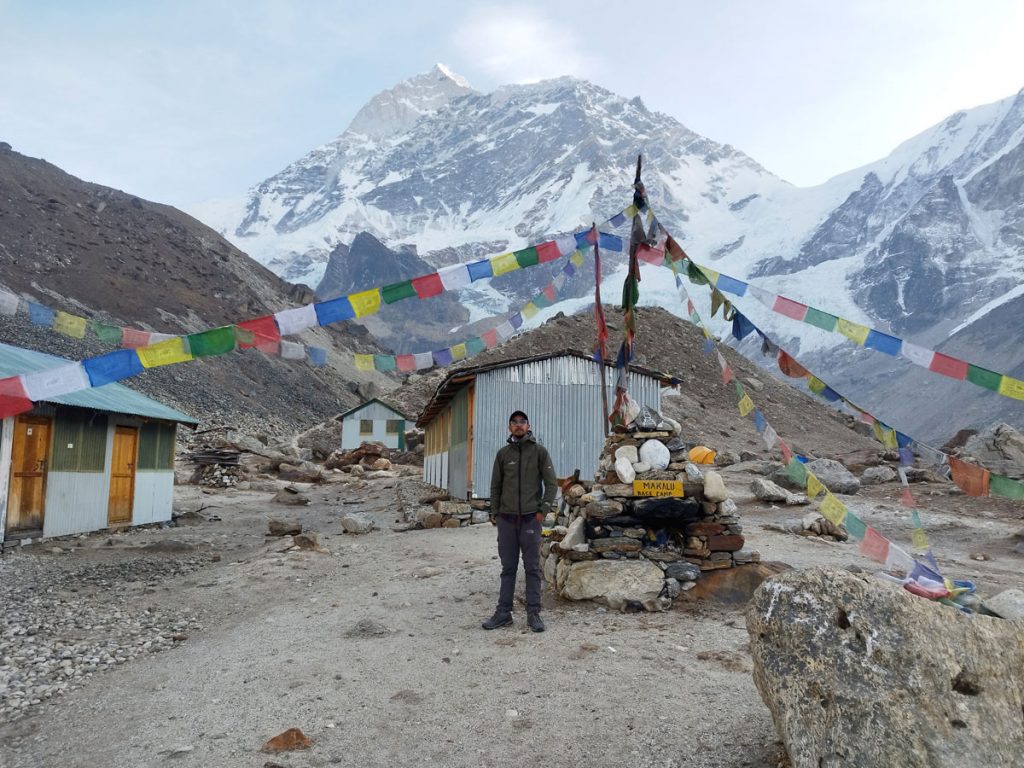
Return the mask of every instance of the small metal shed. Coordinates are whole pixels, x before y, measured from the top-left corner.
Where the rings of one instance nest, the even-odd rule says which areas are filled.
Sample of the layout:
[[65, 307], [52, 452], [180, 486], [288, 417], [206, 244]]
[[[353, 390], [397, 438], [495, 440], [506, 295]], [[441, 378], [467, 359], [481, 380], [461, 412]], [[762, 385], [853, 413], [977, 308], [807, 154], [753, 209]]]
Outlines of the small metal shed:
[[379, 442], [391, 449], [405, 450], [405, 439], [406, 423], [410, 420], [406, 415], [375, 397], [336, 417], [342, 423], [341, 450], [353, 450], [365, 441]]
[[[0, 439], [0, 542], [73, 534], [122, 525], [137, 525], [170, 520], [173, 500], [175, 439], [177, 424], [197, 425], [197, 420], [121, 385], [113, 383], [36, 403], [31, 411], [2, 419]], [[48, 369], [69, 362], [61, 358], [0, 343], [0, 377]]]
[[[508, 415], [516, 409], [528, 413], [534, 434], [550, 453], [558, 476], [565, 477], [579, 467], [582, 477], [594, 476], [604, 442], [600, 365], [589, 356], [578, 351], [570, 350], [461, 369], [450, 374], [440, 385], [416, 422], [424, 431], [424, 481], [445, 489], [455, 498], [488, 498], [491, 472], [496, 451], [506, 443]], [[629, 395], [641, 404], [660, 410], [660, 390], [671, 382], [667, 375], [630, 365]], [[607, 363], [606, 383], [609, 407], [614, 401], [615, 370]]]

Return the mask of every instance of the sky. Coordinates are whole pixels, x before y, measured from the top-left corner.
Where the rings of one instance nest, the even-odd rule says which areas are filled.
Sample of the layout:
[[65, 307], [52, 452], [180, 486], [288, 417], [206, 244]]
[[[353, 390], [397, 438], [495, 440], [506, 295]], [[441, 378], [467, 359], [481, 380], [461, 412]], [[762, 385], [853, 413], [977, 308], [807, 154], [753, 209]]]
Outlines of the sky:
[[843, 3], [814, 0], [652, 0], [636, 6], [600, 0], [480, 4], [439, 0], [424, 3], [352, 0], [178, 0], [164, 3], [108, 0], [0, 0], [0, 139], [27, 156], [42, 157], [79, 177], [183, 208], [209, 200], [242, 197], [246, 190], [340, 133], [371, 96], [442, 62], [484, 93], [502, 85], [568, 75], [580, 77], [674, 117], [694, 131], [742, 150], [775, 174], [799, 186], [814, 186], [837, 174], [884, 157], [899, 144], [956, 111], [1009, 97], [1024, 87], [1024, 3], [1019, 1], [867, 0]]

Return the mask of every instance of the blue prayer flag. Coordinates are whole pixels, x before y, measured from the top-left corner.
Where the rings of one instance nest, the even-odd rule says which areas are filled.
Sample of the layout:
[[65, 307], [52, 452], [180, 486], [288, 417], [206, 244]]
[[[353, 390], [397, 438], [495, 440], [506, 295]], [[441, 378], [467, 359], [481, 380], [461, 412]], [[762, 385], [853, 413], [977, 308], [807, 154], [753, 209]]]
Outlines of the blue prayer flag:
[[714, 351], [715, 347], [713, 340], [709, 339], [705, 339], [703, 347], [704, 354], [709, 354]]
[[913, 441], [913, 438], [903, 433], [895, 431], [898, 447], [903, 448], [909, 448]]
[[354, 311], [348, 296], [344, 296], [330, 300], [315, 303], [314, 308], [317, 318], [318, 324], [322, 326], [356, 317]]
[[830, 402], [836, 402], [841, 399], [841, 395], [831, 388], [826, 385], [824, 389], [820, 392], [820, 396], [824, 398]]
[[467, 266], [471, 281], [488, 278], [493, 276], [493, 270], [492, 265], [489, 259], [484, 259], [478, 261], [469, 263]]
[[759, 409], [755, 409], [754, 414], [754, 420], [756, 431], [761, 434], [765, 429], [766, 425], [765, 419], [762, 413]]
[[135, 349], [122, 349], [82, 361], [83, 366], [89, 378], [92, 387], [98, 387], [130, 377], [141, 373], [145, 370]]
[[738, 296], [744, 296], [748, 287], [747, 283], [720, 273], [718, 280], [715, 285], [719, 290], [731, 293]]
[[450, 365], [453, 361], [453, 357], [450, 348], [433, 351], [433, 359], [436, 366], [445, 366]]
[[576, 273], [576, 268], [574, 264], [570, 261], [566, 263], [566, 264], [562, 271], [568, 276], [572, 276]]
[[611, 218], [610, 221], [611, 226], [616, 227], [620, 226], [625, 223], [626, 219], [625, 214], [621, 212]]
[[307, 346], [307, 352], [311, 365], [318, 367], [326, 365], [327, 359], [327, 350], [323, 348], [311, 346]]
[[521, 327], [523, 323], [523, 318], [521, 313], [517, 312], [508, 319], [509, 323], [515, 330]]
[[732, 334], [736, 339], [740, 341], [748, 335], [756, 330], [752, 322], [738, 311], [736, 311], [733, 317], [733, 321]]
[[616, 235], [603, 232], [599, 232], [599, 246], [603, 249], [610, 251], [623, 252], [623, 239]]
[[882, 333], [872, 329], [868, 334], [864, 343], [865, 347], [872, 348], [893, 356], [899, 356], [902, 348], [902, 339]]
[[31, 323], [37, 325], [52, 326], [55, 315], [55, 311], [48, 307], [28, 300], [29, 315]]

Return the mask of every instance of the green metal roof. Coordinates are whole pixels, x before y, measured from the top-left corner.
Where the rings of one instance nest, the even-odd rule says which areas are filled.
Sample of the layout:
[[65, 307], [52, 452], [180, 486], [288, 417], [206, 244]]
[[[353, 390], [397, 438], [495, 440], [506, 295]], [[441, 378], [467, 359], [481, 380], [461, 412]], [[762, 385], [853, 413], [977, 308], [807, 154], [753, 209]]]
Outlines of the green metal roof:
[[[120, 384], [112, 383], [96, 388], [92, 388], [48, 399], [46, 402], [123, 414], [133, 415], [194, 425], [199, 424], [197, 420]], [[48, 369], [71, 361], [55, 356], [0, 343], [0, 378]]]

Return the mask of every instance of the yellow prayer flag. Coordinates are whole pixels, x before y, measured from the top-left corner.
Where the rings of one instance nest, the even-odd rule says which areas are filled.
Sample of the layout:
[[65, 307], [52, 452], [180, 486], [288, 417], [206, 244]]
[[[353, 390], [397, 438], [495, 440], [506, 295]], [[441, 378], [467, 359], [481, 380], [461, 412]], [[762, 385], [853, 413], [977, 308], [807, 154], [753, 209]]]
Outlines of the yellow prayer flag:
[[638, 213], [638, 208], [632, 204], [626, 208], [624, 212], [625, 216], [630, 219]]
[[378, 312], [381, 305], [381, 296], [379, 288], [375, 288], [370, 290], [354, 294], [350, 294], [348, 298], [356, 317], [358, 318]]
[[522, 308], [521, 312], [524, 317], [528, 319], [536, 315], [539, 309], [532, 301], [526, 305]]
[[884, 433], [881, 424], [877, 420], [873, 421], [871, 426], [875, 439], [884, 444]]
[[465, 358], [467, 354], [466, 343], [460, 343], [451, 347], [451, 352], [453, 360], [457, 361]]
[[354, 354], [356, 369], [360, 371], [374, 371], [374, 356], [371, 354]]
[[821, 394], [827, 386], [824, 382], [816, 377], [811, 376], [808, 382], [808, 389], [815, 394]]
[[749, 395], [745, 395], [738, 401], [738, 406], [741, 417], [745, 417], [751, 413], [755, 409], [755, 405]]
[[578, 249], [571, 255], [570, 259], [573, 264], [578, 267], [582, 266], [584, 262], [584, 257], [582, 252]]
[[870, 331], [870, 329], [865, 326], [857, 324], [839, 317], [837, 324], [837, 329], [840, 333], [856, 343], [863, 346]]
[[87, 319], [67, 313], [58, 310], [55, 314], [52, 327], [56, 331], [70, 337], [81, 339], [85, 336], [87, 325]]
[[915, 551], [922, 552], [929, 550], [929, 543], [927, 533], [921, 528], [915, 528], [912, 533], [912, 545]]
[[493, 275], [498, 276], [518, 269], [519, 265], [514, 253], [506, 253], [490, 259]]
[[999, 394], [1012, 398], [1020, 400], [1024, 400], [1024, 381], [1003, 375], [1000, 382], [999, 390]]
[[827, 519], [837, 526], [842, 524], [846, 517], [847, 509], [844, 504], [840, 501], [830, 492], [826, 491], [826, 496], [819, 508], [819, 512]]
[[824, 486], [821, 482], [812, 472], [808, 471], [807, 476], [806, 491], [808, 499], [812, 500], [824, 490]]
[[896, 436], [895, 430], [891, 429], [883, 429], [883, 438], [882, 443], [887, 449], [894, 450], [898, 450], [899, 448], [898, 442]]
[[720, 276], [720, 273], [714, 270], [702, 266], [699, 269], [708, 280], [711, 286], [716, 286]]
[[136, 350], [141, 363], [145, 368], [149, 368], [189, 361], [193, 359], [191, 354], [185, 350], [183, 337], [175, 337], [150, 346], [142, 347]]

